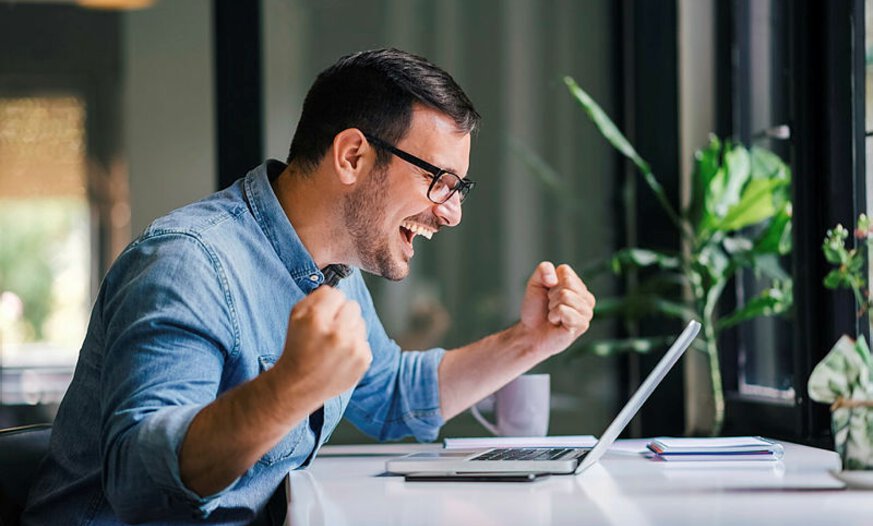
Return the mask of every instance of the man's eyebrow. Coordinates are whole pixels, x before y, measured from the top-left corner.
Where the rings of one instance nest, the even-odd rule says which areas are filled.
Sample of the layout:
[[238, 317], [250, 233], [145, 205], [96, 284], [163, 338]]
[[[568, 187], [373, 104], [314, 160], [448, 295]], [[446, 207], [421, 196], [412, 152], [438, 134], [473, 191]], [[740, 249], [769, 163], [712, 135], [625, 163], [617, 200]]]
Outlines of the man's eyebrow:
[[459, 178], [463, 178], [459, 173], [459, 171], [453, 168], [449, 167], [443, 169], [445, 170], [445, 171], [453, 174], [454, 175], [458, 176]]
[[448, 172], [459, 177], [459, 178], [463, 178], [460, 174], [459, 176], [459, 171], [453, 167], [449, 167], [443, 166], [439, 164], [431, 163], [430, 161], [426, 161], [430, 164], [431, 164], [436, 167], [445, 172]]
[[[432, 166], [444, 172], [448, 172], [459, 177], [459, 178], [463, 178], [459, 173], [459, 171], [452, 167], [445, 167], [439, 164], [430, 161], [419, 156], [420, 159], [423, 160]], [[431, 173], [423, 168], [419, 167], [426, 172]]]

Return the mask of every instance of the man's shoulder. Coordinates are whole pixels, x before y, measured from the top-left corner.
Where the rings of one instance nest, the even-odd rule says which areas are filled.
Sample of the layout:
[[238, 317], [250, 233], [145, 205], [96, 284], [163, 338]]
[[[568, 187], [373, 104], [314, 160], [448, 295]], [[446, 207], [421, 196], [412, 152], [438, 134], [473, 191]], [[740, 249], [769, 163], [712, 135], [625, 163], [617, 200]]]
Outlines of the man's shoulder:
[[226, 189], [215, 193], [200, 200], [178, 208], [152, 222], [145, 230], [139, 238], [143, 239], [168, 234], [183, 234], [202, 239], [209, 236], [214, 231], [229, 227], [239, 222], [240, 217], [248, 214], [248, 208], [236, 184]]

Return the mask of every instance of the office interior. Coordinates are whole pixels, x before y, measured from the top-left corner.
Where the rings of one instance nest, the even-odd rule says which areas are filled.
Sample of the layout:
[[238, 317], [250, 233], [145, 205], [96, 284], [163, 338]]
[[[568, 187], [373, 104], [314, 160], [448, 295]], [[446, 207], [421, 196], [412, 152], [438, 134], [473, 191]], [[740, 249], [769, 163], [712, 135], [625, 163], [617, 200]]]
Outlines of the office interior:
[[[794, 307], [785, 315], [753, 318], [724, 333], [719, 342], [726, 406], [723, 433], [761, 435], [832, 448], [828, 407], [810, 401], [805, 391], [809, 374], [840, 334], [870, 334], [850, 292], [826, 290], [821, 283], [828, 270], [820, 249], [826, 230], [838, 223], [849, 225], [868, 208], [870, 109], [871, 0], [824, 1], [752, 0], [257, 0], [116, 1], [3, 1], [0, 10], [0, 428], [51, 420], [71, 376], [100, 279], [116, 255], [154, 218], [230, 184], [268, 157], [284, 160], [305, 93], [317, 73], [343, 55], [362, 49], [396, 47], [426, 56], [455, 76], [484, 118], [474, 139], [470, 174], [479, 184], [459, 227], [419, 246], [410, 277], [399, 283], [367, 278], [388, 333], [408, 348], [453, 347], [506, 326], [515, 320], [526, 276], [539, 260], [550, 259], [585, 269], [629, 245], [681, 251], [680, 240], [638, 172], [606, 142], [564, 86], [563, 76], [572, 76], [606, 111], [647, 161], [677, 208], [690, 193], [695, 151], [707, 145], [710, 135], [776, 152], [792, 170], [792, 251], [781, 261], [793, 279]], [[552, 376], [551, 434], [599, 434], [664, 351], [599, 353], [580, 345], [535, 368]], [[655, 393], [623, 436], [636, 437], [700, 433], [712, 416], [705, 355], [692, 351]], [[679, 318], [653, 318], [635, 322], [604, 316], [585, 337], [591, 341], [682, 330]], [[631, 278], [606, 272], [585, 280], [599, 298], [622, 296]], [[744, 275], [729, 284], [722, 309], [727, 313], [755, 289], [755, 276]], [[440, 437], [483, 435], [487, 432], [466, 413], [445, 425]], [[345, 424], [331, 436], [332, 445], [373, 441]], [[531, 159], [548, 164], [547, 178]]]

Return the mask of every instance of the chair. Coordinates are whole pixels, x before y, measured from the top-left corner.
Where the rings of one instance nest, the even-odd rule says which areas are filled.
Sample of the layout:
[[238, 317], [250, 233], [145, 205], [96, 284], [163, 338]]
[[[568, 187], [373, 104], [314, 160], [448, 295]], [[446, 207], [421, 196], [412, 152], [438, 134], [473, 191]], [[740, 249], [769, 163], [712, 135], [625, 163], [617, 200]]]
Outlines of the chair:
[[0, 430], [0, 526], [17, 526], [26, 502], [27, 494], [36, 473], [37, 467], [48, 452], [51, 424], [35, 424]]

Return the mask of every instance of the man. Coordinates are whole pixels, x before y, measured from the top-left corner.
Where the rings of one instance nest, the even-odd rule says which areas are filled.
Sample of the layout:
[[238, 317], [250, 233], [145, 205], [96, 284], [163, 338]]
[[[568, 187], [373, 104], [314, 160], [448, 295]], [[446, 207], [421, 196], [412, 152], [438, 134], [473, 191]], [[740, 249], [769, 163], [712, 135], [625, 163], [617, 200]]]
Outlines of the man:
[[381, 326], [359, 270], [398, 280], [408, 275], [414, 237], [429, 237], [462, 221], [461, 202], [474, 184], [466, 179], [471, 134], [480, 119], [470, 102], [448, 74], [421, 58], [395, 50], [375, 50], [344, 57], [318, 77], [307, 96], [286, 165], [270, 160], [225, 190], [157, 220], [119, 256], [101, 287], [70, 390], [62, 403], [54, 426], [50, 454], [31, 493], [25, 524], [222, 523], [268, 522], [266, 507], [288, 470], [307, 466], [343, 415], [366, 432], [383, 440], [413, 435], [420, 440], [434, 440], [442, 423], [549, 356], [562, 351], [588, 328], [595, 299], [570, 267], [540, 263], [527, 284], [518, 324], [460, 349], [401, 352]]

